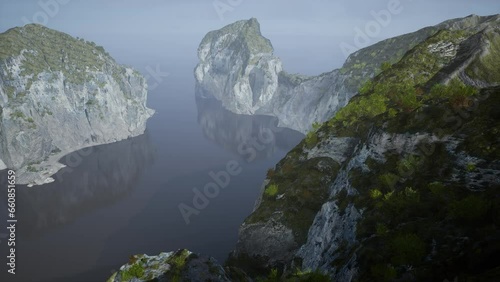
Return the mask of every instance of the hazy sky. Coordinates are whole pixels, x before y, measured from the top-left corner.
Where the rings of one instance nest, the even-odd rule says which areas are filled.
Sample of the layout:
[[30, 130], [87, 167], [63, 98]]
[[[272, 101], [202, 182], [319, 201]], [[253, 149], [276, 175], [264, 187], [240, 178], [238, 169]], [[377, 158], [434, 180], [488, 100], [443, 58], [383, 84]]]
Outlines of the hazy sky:
[[495, 0], [318, 0], [134, 0], [0, 0], [0, 33], [11, 27], [24, 25], [27, 21], [42, 23], [49, 27], [94, 41], [108, 49], [115, 50], [117, 45], [133, 45], [148, 38], [152, 44], [169, 40], [173, 44], [181, 45], [188, 41], [199, 42], [206, 32], [223, 26], [237, 20], [255, 17], [259, 20], [263, 34], [271, 40], [278, 55], [284, 55], [285, 67], [288, 60], [293, 69], [293, 56], [303, 56], [307, 53], [311, 57], [310, 64], [327, 61], [334, 67], [338, 66], [346, 59], [339, 46], [342, 42], [356, 46], [354, 40], [357, 28], [363, 31], [374, 18], [373, 14], [383, 10], [387, 11], [389, 5], [395, 1], [400, 3], [396, 13], [391, 13], [391, 19], [371, 35], [368, 44], [374, 43], [382, 39], [414, 31], [423, 27], [436, 24], [447, 19], [466, 16], [471, 14], [486, 15], [500, 13], [500, 2]]

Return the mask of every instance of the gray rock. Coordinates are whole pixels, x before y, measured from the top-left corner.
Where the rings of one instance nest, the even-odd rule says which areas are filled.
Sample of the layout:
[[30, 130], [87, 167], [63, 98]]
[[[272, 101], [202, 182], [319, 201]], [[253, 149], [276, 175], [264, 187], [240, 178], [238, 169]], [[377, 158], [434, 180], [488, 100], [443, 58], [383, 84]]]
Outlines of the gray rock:
[[[273, 55], [273, 48], [269, 40], [261, 35], [260, 26], [256, 19], [251, 19], [247, 21], [240, 21], [225, 27], [220, 30], [209, 32], [202, 41], [198, 49], [199, 63], [195, 70], [195, 77], [201, 91], [197, 94], [204, 97], [212, 96], [221, 101], [224, 107], [237, 114], [259, 114], [277, 116], [280, 121], [280, 126], [291, 128], [306, 133], [314, 121], [324, 121], [345, 104], [354, 93], [344, 91], [342, 84], [344, 76], [335, 71], [315, 77], [310, 77], [289, 74], [283, 71], [281, 59]], [[334, 91], [339, 94], [331, 95]]]
[[[370, 127], [359, 133], [356, 128], [328, 128], [324, 126], [316, 132], [318, 142], [311, 148], [303, 141], [279, 163], [282, 168], [301, 170], [308, 160], [328, 157], [341, 165], [337, 173], [324, 173], [317, 179], [328, 179], [329, 195], [320, 207], [308, 229], [306, 242], [294, 243], [295, 235], [290, 233], [286, 221], [280, 219], [280, 213], [296, 207], [293, 203], [281, 206], [261, 200], [257, 209], [272, 209], [273, 215], [262, 218], [256, 210], [240, 228], [239, 238], [234, 257], [250, 257], [261, 267], [275, 267], [279, 265], [289, 269], [297, 266], [296, 261], [301, 262], [302, 269], [317, 269], [331, 276], [332, 281], [354, 281], [359, 279], [358, 273], [370, 271], [359, 267], [358, 250], [363, 247], [363, 242], [357, 242], [357, 223], [365, 216], [363, 208], [357, 209], [351, 200], [344, 201], [342, 211], [339, 202], [339, 192], [354, 198], [366, 187], [353, 187], [354, 177], [373, 172], [368, 165], [384, 167], [383, 171], [397, 171], [397, 164], [386, 160], [387, 155], [411, 156], [425, 154], [419, 146], [423, 144], [445, 144], [449, 154], [447, 160], [454, 171], [451, 177], [433, 179], [443, 183], [459, 183], [471, 191], [480, 191], [498, 183], [498, 162], [479, 159], [457, 149], [469, 132], [436, 135], [441, 125], [432, 123], [420, 125], [421, 131], [406, 128], [405, 120], [401, 120], [389, 129], [386, 123]], [[373, 64], [369, 65], [366, 55], [374, 52], [394, 59], [400, 56], [387, 51], [390, 45], [395, 49], [405, 50], [419, 44], [439, 59], [450, 59], [427, 83], [428, 87], [438, 82], [445, 84], [453, 78], [459, 78], [467, 84], [478, 87], [498, 87], [499, 81], [482, 77], [469, 77], [465, 70], [474, 63], [481, 65], [481, 59], [495, 51], [493, 40], [498, 40], [499, 15], [487, 17], [472, 16], [448, 21], [436, 26], [385, 41], [359, 51], [350, 56], [343, 69], [322, 75], [342, 91], [334, 91], [318, 100], [329, 98], [338, 100], [338, 104], [332, 103], [333, 108], [342, 104], [341, 97], [348, 101], [352, 85], [360, 77], [369, 77], [376, 73]], [[442, 28], [453, 30], [463, 30], [466, 36], [457, 40], [457, 45], [446, 42], [423, 42], [431, 35]], [[285, 115], [285, 123], [302, 114], [299, 107], [283, 110], [288, 107], [288, 95], [293, 91], [276, 94], [287, 102], [274, 106], [279, 107], [272, 113], [282, 119]], [[285, 84], [299, 87], [312, 83], [301, 91], [312, 97], [319, 97], [319, 93], [311, 94], [306, 91], [313, 89], [322, 79], [316, 78], [301, 78], [298, 82]], [[411, 166], [409, 171], [403, 171], [396, 176], [401, 180], [419, 179], [420, 175], [411, 173]], [[283, 170], [277, 169], [276, 176], [266, 180], [265, 184], [270, 182], [280, 186]], [[294, 181], [299, 183], [310, 176], [302, 172]], [[319, 109], [326, 115], [325, 101], [311, 111]], [[297, 185], [295, 192], [308, 191], [309, 187]], [[379, 121], [375, 117], [365, 122], [369, 124]], [[344, 81], [337, 83], [340, 75], [344, 75]], [[303, 115], [307, 116], [312, 112], [307, 110]], [[348, 137], [335, 136], [337, 132]], [[285, 86], [280, 81], [278, 89]], [[494, 150], [491, 145], [487, 150]], [[424, 115], [429, 113], [422, 109]], [[303, 105], [309, 101], [303, 100]]]
[[[19, 28], [14, 28], [0, 35], [0, 41], [6, 44], [6, 53], [0, 57], [0, 159], [6, 166], [17, 171], [17, 180], [19, 184], [41, 184], [53, 181], [50, 177], [63, 166], [57, 162], [59, 158], [68, 153], [85, 147], [114, 142], [142, 134], [145, 129], [147, 120], [155, 112], [146, 107], [147, 85], [144, 77], [131, 68], [118, 65], [102, 48], [93, 43], [75, 39], [68, 35], [37, 25], [32, 24]], [[26, 40], [31, 40], [31, 44], [25, 44]]]
[[235, 258], [248, 256], [254, 259], [262, 260], [266, 261], [266, 266], [271, 267], [291, 257], [299, 246], [295, 241], [295, 238], [291, 229], [281, 223], [279, 219], [280, 214], [276, 214], [275, 218], [271, 218], [263, 222], [253, 223], [245, 223], [240, 227], [239, 234], [239, 239], [235, 251], [230, 255]]
[[[221, 101], [224, 107], [237, 114], [260, 114], [278, 117], [280, 126], [287, 127], [307, 134], [314, 122], [323, 122], [329, 119], [353, 97], [364, 82], [380, 72], [380, 65], [384, 62], [396, 62], [409, 50], [440, 29], [480, 31], [500, 20], [498, 15], [486, 17], [472, 15], [465, 18], [449, 20], [433, 27], [428, 27], [412, 33], [385, 40], [356, 52], [349, 56], [342, 68], [316, 76], [310, 77], [285, 72], [280, 59], [273, 54], [273, 48], [269, 40], [261, 35], [259, 23], [254, 18], [233, 23], [219, 30], [209, 32], [202, 41], [198, 49], [198, 54], [200, 61], [195, 70], [195, 77], [201, 91], [197, 94], [205, 97], [212, 96]], [[432, 52], [438, 52], [448, 57], [456, 55], [457, 47], [445, 42], [441, 42], [429, 47]]]
[[224, 268], [213, 258], [201, 255], [195, 254], [187, 250], [180, 250], [175, 252], [162, 253], [156, 256], [140, 255], [136, 255], [132, 257], [130, 262], [124, 265], [107, 280], [109, 282], [134, 282], [157, 281], [161, 282], [165, 281], [223, 281], [251, 281], [244, 273]]

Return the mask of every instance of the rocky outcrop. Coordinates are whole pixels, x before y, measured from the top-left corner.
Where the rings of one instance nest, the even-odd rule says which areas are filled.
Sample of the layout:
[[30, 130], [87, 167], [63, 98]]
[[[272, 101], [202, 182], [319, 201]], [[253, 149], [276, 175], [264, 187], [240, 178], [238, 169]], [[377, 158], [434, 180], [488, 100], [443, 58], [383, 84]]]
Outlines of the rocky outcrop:
[[140, 255], [132, 256], [128, 264], [123, 265], [118, 272], [116, 272], [106, 281], [111, 282], [129, 282], [156, 281], [160, 282], [167, 281], [240, 281], [251, 281], [245, 274], [234, 269], [222, 267], [214, 258], [199, 255], [186, 250], [180, 250], [176, 252], [162, 253], [156, 256]]
[[[309, 77], [297, 75], [290, 75], [283, 71], [281, 60], [273, 54], [273, 48], [269, 40], [261, 35], [260, 26], [255, 18], [245, 21], [240, 21], [225, 27], [219, 30], [208, 33], [202, 41], [198, 50], [200, 62], [195, 70], [195, 76], [201, 90], [196, 93], [201, 97], [214, 97], [222, 102], [225, 108], [237, 114], [257, 114], [272, 115], [279, 118], [280, 126], [288, 127], [305, 133], [314, 120], [325, 119], [324, 112], [346, 104], [349, 97], [342, 95], [330, 97], [324, 94], [339, 90], [337, 85], [332, 81], [340, 81], [344, 78], [338, 75], [338, 71], [315, 77]], [[328, 109], [324, 109], [322, 105], [326, 105]]]
[[113, 142], [142, 134], [145, 129], [147, 119], [153, 114], [153, 110], [146, 108], [147, 88], [145, 78], [133, 69], [118, 65], [100, 46], [35, 24], [31, 24], [20, 28], [13, 28], [0, 35], [0, 131], [0, 169], [8, 167], [17, 170], [18, 184], [41, 184], [53, 181], [51, 176], [63, 166], [57, 162], [59, 158], [68, 153], [86, 147]]
[[[498, 66], [500, 58], [500, 17], [471, 17], [446, 22], [417, 43], [396, 62], [388, 66], [362, 87], [360, 93], [326, 123], [311, 133], [279, 163], [266, 180], [258, 206], [240, 228], [238, 244], [229, 261], [230, 265], [241, 267], [250, 272], [280, 268], [285, 276], [296, 268], [315, 269], [330, 276], [333, 281], [401, 281], [450, 280], [460, 277], [486, 281], [498, 272], [498, 264], [490, 263], [490, 256], [500, 251], [498, 247], [482, 252], [475, 252], [500, 237], [500, 231], [491, 215], [499, 213], [500, 174], [498, 137], [500, 118], [496, 109], [500, 104]], [[397, 46], [401, 43], [396, 38], [388, 40]], [[361, 55], [361, 51], [350, 57], [351, 61]], [[478, 228], [488, 233], [476, 232]]]
[[[314, 122], [323, 122], [329, 119], [353, 97], [363, 83], [380, 72], [380, 67], [383, 62], [397, 62], [409, 50], [440, 29], [479, 31], [498, 20], [498, 16], [482, 17], [473, 15], [463, 19], [454, 19], [433, 27], [428, 27], [412, 33], [385, 40], [356, 52], [349, 56], [342, 68], [313, 77], [291, 74], [284, 71], [280, 59], [273, 54], [273, 48], [269, 40], [261, 35], [259, 23], [254, 19], [236, 22], [216, 31], [209, 32], [202, 41], [198, 49], [199, 63], [195, 70], [195, 77], [201, 89], [199, 96], [212, 96], [221, 101], [224, 107], [237, 114], [264, 114], [278, 117], [281, 126], [307, 133]], [[446, 46], [439, 45], [433, 47], [446, 52]], [[453, 55], [453, 50], [448, 50], [449, 55]]]

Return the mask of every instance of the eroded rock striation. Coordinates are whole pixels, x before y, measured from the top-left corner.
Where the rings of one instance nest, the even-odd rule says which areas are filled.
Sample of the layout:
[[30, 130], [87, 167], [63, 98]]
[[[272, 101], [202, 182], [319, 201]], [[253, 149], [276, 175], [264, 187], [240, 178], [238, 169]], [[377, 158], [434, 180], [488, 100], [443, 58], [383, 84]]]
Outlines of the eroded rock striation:
[[147, 119], [152, 116], [154, 111], [146, 107], [147, 85], [144, 77], [131, 68], [120, 65], [101, 47], [81, 39], [76, 39], [66, 34], [52, 30], [36, 24], [30, 24], [23, 27], [11, 29], [0, 35], [0, 169], [10, 168], [17, 170], [18, 184], [41, 184], [52, 181], [50, 177], [63, 166], [57, 162], [62, 155], [85, 147], [113, 142], [142, 134], [145, 129]]

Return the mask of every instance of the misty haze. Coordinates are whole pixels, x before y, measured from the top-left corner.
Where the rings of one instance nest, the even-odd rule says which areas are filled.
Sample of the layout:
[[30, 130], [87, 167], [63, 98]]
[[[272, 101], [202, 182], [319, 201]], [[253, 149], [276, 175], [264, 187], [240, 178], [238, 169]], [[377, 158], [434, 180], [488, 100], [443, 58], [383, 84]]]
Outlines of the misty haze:
[[499, 117], [500, 73], [500, 8], [495, 1], [413, 1], [409, 0], [345, 1], [179, 1], [86, 1], [68, 0], [12, 1], [0, 2], [0, 260], [0, 282], [127, 281], [445, 281], [496, 281], [500, 278], [500, 221]]

